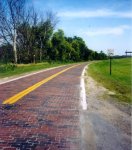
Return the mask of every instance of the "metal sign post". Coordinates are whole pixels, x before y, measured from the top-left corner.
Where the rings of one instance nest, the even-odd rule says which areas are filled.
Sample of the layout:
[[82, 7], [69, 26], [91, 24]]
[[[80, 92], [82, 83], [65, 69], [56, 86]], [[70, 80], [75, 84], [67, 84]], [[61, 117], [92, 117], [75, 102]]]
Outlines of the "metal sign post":
[[108, 49], [108, 55], [110, 59], [110, 76], [112, 73], [112, 57], [114, 54], [114, 49]]
[[131, 57], [132, 51], [128, 51], [126, 50], [125, 54], [126, 52], [126, 57], [128, 53], [129, 53]]

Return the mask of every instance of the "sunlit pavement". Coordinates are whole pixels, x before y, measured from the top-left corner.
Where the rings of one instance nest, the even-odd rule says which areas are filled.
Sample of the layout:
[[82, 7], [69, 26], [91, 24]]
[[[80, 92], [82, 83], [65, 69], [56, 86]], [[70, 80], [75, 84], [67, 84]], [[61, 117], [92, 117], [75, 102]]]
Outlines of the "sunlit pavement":
[[12, 105], [3, 105], [2, 102], [7, 99], [29, 87], [42, 80], [68, 67], [67, 66], [48, 71], [27, 77], [25, 78], [0, 85], [0, 145], [0, 149], [5, 150], [18, 150], [16, 149], [24, 150], [28, 150], [32, 149], [39, 150], [81, 150], [81, 134], [79, 117], [80, 99], [80, 77], [83, 69], [86, 64], [82, 64], [63, 73], [46, 83], [42, 85], [35, 90], [28, 94]]

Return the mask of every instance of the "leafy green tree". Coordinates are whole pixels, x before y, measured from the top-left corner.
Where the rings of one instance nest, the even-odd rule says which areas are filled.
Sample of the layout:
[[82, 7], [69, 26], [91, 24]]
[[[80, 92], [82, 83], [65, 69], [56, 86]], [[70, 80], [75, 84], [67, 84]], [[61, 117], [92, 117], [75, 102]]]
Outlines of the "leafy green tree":
[[37, 31], [36, 35], [37, 33], [38, 46], [40, 50], [39, 49], [40, 53], [40, 62], [42, 61], [42, 57], [44, 59], [46, 59], [48, 46], [49, 39], [50, 39], [53, 33], [53, 26], [51, 22], [51, 20], [47, 19], [46, 21], [42, 22], [38, 25]]
[[77, 61], [81, 60], [80, 59], [80, 54], [79, 56], [80, 52], [80, 49], [79, 44], [77, 40], [73, 40], [71, 44], [73, 49], [71, 56], [72, 56], [72, 60]]
[[53, 50], [55, 54], [56, 60], [62, 60], [62, 57], [64, 49], [63, 50], [64, 46], [64, 40], [65, 42], [64, 34], [63, 30], [61, 30], [59, 29], [58, 31], [54, 33], [51, 42], [52, 40], [52, 45], [54, 50]]
[[14, 56], [12, 48], [12, 45], [8, 44], [4, 45], [1, 45], [0, 50], [0, 62], [4, 63], [8, 64], [7, 63], [15, 61], [14, 60]]
[[99, 58], [100, 60], [107, 59], [107, 55], [102, 51], [100, 51], [99, 56]]

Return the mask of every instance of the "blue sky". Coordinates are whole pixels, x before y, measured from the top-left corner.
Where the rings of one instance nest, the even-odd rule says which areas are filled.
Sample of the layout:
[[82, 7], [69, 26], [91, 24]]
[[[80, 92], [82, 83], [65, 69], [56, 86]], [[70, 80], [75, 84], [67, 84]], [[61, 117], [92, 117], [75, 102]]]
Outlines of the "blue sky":
[[121, 55], [125, 54], [126, 49], [127, 50], [132, 51], [132, 43], [131, 45], [132, 37], [132, 1], [130, 0], [31, 0], [38, 11], [42, 12], [47, 10], [51, 10], [55, 13], [56, 13], [59, 18], [59, 22], [57, 25], [56, 29], [60, 28], [64, 30], [65, 34], [68, 36], [74, 36], [74, 35], [82, 37], [86, 43], [88, 47], [94, 50], [99, 51], [103, 50], [103, 51], [107, 53], [107, 49], [114, 49], [114, 54], [117, 55], [117, 54]]

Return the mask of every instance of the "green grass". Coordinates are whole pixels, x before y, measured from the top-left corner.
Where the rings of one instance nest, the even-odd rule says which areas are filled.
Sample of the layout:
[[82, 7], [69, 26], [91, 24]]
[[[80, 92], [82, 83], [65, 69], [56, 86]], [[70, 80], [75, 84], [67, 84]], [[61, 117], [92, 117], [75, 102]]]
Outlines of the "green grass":
[[123, 102], [130, 103], [131, 103], [131, 58], [125, 58], [121, 59], [112, 59], [112, 75], [109, 74], [109, 60], [106, 60], [93, 63], [89, 65], [89, 69], [88, 73], [93, 77], [99, 82], [103, 84], [104, 86], [112, 91], [113, 91], [117, 94], [114, 96], [118, 97], [119, 100]]
[[0, 64], [0, 78], [8, 77], [16, 75], [18, 75], [26, 73], [40, 70], [49, 68], [54, 67], [61, 66], [69, 63], [64, 63], [56, 62], [52, 63], [54, 62], [51, 63], [45, 62], [44, 63], [30, 64], [20, 64], [16, 65], [12, 64]]

